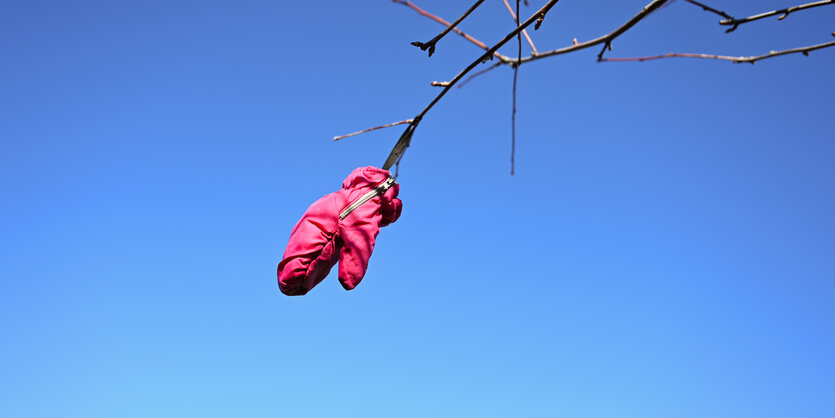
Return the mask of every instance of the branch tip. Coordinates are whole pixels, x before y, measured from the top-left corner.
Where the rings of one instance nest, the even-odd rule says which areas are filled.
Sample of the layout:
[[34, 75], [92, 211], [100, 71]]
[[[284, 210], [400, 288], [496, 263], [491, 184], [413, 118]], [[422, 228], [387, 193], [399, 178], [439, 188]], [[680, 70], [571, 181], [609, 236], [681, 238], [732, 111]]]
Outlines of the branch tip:
[[[735, 18], [721, 12], [725, 20], [720, 20], [719, 24], [722, 25], [733, 26], [729, 29], [725, 33], [733, 32], [739, 25], [766, 18], [779, 15], [778, 20], [782, 20], [789, 16], [793, 12], [817, 7], [835, 4], [835, 0], [822, 0], [813, 2], [762, 13], [743, 18]], [[691, 3], [702, 5], [692, 0], [691, 0], [685, 0]], [[714, 8], [709, 10], [718, 13]], [[701, 5], [707, 9], [706, 6]]]
[[[430, 58], [434, 52], [435, 48], [438, 41], [451, 31], [454, 31], [459, 34], [472, 41], [478, 43], [473, 39], [471, 39], [455, 27], [462, 21], [481, 4], [485, 0], [478, 0], [463, 14], [454, 22], [451, 24], [440, 18], [424, 11], [407, 1], [399, 1], [395, 0], [396, 2], [407, 5], [419, 13], [436, 21], [447, 26], [444, 30], [429, 41], [425, 43], [419, 43], [422, 50], [426, 50], [428, 47], [428, 54]], [[414, 41], [412, 44], [418, 46]]]
[[375, 127], [370, 128], [341, 136], [337, 136], [332, 139], [337, 142], [338, 140], [369, 132], [380, 129], [399, 125], [409, 123], [413, 123], [416, 119], [409, 119], [401, 121], [392, 123]]
[[604, 58], [599, 61], [612, 62], [622, 62], [635, 61], [640, 62], [665, 58], [679, 57], [680, 58], [695, 58], [725, 60], [736, 64], [743, 63], [749, 63], [753, 64], [758, 61], [779, 56], [798, 53], [809, 56], [811, 51], [827, 48], [835, 47], [835, 40], [830, 42], [785, 50], [776, 51], [772, 50], [765, 54], [757, 56], [731, 56], [708, 54], [680, 53], [670, 53], [662, 55], [640, 57], [618, 58]]

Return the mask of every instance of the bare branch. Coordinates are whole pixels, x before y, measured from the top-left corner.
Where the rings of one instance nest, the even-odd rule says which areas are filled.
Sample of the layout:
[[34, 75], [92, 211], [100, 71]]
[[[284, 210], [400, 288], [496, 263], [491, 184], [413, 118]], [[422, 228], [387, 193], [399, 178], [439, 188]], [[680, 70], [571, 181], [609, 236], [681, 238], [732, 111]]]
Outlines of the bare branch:
[[[523, 58], [519, 55], [516, 59], [503, 56], [496, 51], [516, 36], [521, 45], [521, 32], [534, 23], [537, 28], [549, 11], [560, 0], [548, 0], [546, 4], [492, 47], [488, 48], [478, 41], [473, 42], [487, 51], [448, 81], [436, 84], [444, 89], [413, 119], [398, 140], [382, 168], [388, 169], [399, 162], [409, 145], [414, 132], [422, 119], [446, 94], [454, 86], [476, 67], [494, 56], [500, 57], [500, 62], [470, 76], [458, 86], [462, 86], [474, 78], [504, 64], [512, 65], [516, 71], [521, 64], [547, 57], [564, 54], [599, 45], [604, 46], [598, 56], [598, 61], [644, 61], [664, 58], [683, 57], [726, 60], [736, 63], [753, 62], [788, 54], [801, 53], [808, 56], [811, 51], [835, 46], [835, 41], [814, 45], [780, 51], [772, 51], [761, 56], [739, 57], [705, 54], [673, 53], [662, 55], [632, 58], [603, 58], [604, 52], [611, 49], [612, 42], [656, 10], [667, 4], [670, 0], [653, 0], [626, 22], [609, 33], [585, 42], [578, 42], [575, 37], [573, 45], [540, 53], [535, 53]], [[743, 19], [728, 19], [731, 26], [782, 13], [783, 17], [795, 11], [835, 3], [835, 0], [825, 0], [762, 14]], [[445, 21], [421, 10], [408, 1], [402, 0], [392, 0], [411, 7], [423, 15], [449, 26]], [[726, 13], [709, 7], [697, 1], [687, 0], [689, 3], [697, 5], [706, 10], [724, 17]], [[515, 98], [514, 100], [514, 143], [515, 147]], [[514, 79], [518, 78], [518, 73], [514, 73]], [[518, 20], [518, 10], [516, 14]]]
[[412, 42], [412, 45], [416, 46], [425, 51], [428, 49], [428, 56], [431, 57], [435, 50], [437, 42], [445, 36], [448, 32], [452, 30], [472, 12], [485, 1], [483, 0], [477, 0], [471, 7], [454, 22], [452, 24], [448, 24], [444, 30], [428, 42], [424, 43], [418, 41]]
[[[521, 35], [517, 33], [518, 47], [518, 57], [516, 65], [513, 67], [514, 73], [513, 77], [512, 100], [512, 138], [511, 161], [511, 175], [515, 175], [515, 159], [516, 137], [516, 117], [517, 109], [516, 105], [517, 101], [517, 82], [519, 69], [521, 65], [522, 53], [522, 46]], [[518, 29], [520, 25], [519, 16], [519, 0], [516, 0], [516, 12], [514, 18]], [[504, 0], [506, 6], [508, 1]], [[514, 12], [509, 9], [512, 13]]]
[[716, 14], [726, 19], [732, 19], [734, 18], [726, 13], [726, 12], [715, 9], [703, 4], [696, 1], [690, 0], [684, 0], [687, 2], [698, 6], [702, 8], [703, 10], [711, 12]]
[[815, 2], [804, 4], [783, 9], [776, 10], [755, 15], [744, 18], [738, 19], [730, 17], [720, 21], [719, 25], [731, 26], [731, 28], [727, 29], [725, 33], [733, 32], [739, 25], [750, 22], [777, 15], [781, 15], [777, 20], [781, 20], [787, 17], [790, 13], [811, 8], [828, 5], [835, 4], [835, 0], [823, 0]]
[[452, 79], [449, 83], [413, 120], [398, 140], [382, 168], [387, 169], [399, 161], [405, 150], [409, 145], [415, 129], [420, 122], [423, 116], [460, 80], [473, 69], [492, 55], [501, 47], [527, 27], [537, 21], [543, 19], [550, 9], [557, 4], [560, 0], [549, 0], [544, 6], [515, 29], [509, 33], [500, 41], [490, 48]]
[[515, 159], [516, 137], [516, 115], [517, 111], [516, 104], [517, 81], [518, 77], [519, 66], [516, 66], [512, 69], [514, 70], [513, 79], [513, 88], [512, 95], [513, 93], [512, 106], [512, 133], [511, 156], [511, 169], [510, 174], [513, 175], [515, 174]]
[[489, 67], [483, 70], [477, 72], [471, 75], [457, 86], [459, 89], [463, 87], [468, 83], [474, 79], [500, 66], [504, 63], [500, 62], [496, 62], [496, 63]]
[[738, 57], [721, 55], [707, 54], [677, 53], [670, 53], [661, 55], [642, 57], [620, 58], [604, 58], [600, 61], [607, 62], [640, 62], [659, 59], [679, 57], [684, 58], [696, 58], [726, 60], [735, 63], [749, 63], [753, 64], [758, 61], [783, 55], [798, 53], [808, 56], [811, 51], [835, 46], [835, 41], [825, 43], [779, 51], [770, 51], [769, 53], [757, 56], [751, 56], [747, 57], [739, 56]]
[[[539, 54], [531, 38], [526, 30], [523, 30], [522, 33], [525, 37], [532, 51], [533, 55]], [[518, 19], [517, 15], [513, 10], [507, 0], [502, 0], [505, 5], [510, 13], [510, 14], [514, 21], [518, 23]]]
[[[639, 12], [625, 23], [608, 34], [599, 37], [585, 42], [579, 43], [574, 38], [574, 43], [570, 46], [549, 51], [530, 55], [521, 59], [520, 63], [524, 63], [543, 58], [555, 55], [559, 55], [572, 52], [601, 44], [605, 44], [607, 50], [611, 48], [611, 42], [670, 0], [653, 0]], [[517, 61], [508, 57], [503, 56], [502, 63], [507, 64], [514, 65]], [[547, 9], [544, 13], [536, 12], [537, 22], [547, 13]], [[408, 5], [414, 7], [410, 2], [401, 0], [392, 0], [402, 4], [410, 3]], [[476, 44], [483, 47], [483, 49], [488, 49], [480, 42]], [[415, 9], [423, 14], [426, 13], [419, 9]]]
[[611, 47], [611, 42], [623, 33], [639, 22], [652, 12], [669, 0], [654, 0], [646, 6], [637, 14], [628, 21], [610, 33], [589, 41], [574, 44], [570, 46], [541, 53], [523, 58], [521, 61], [523, 63], [555, 55], [559, 55], [602, 44], [607, 48]]
[[[484, 43], [455, 27], [447, 21], [440, 17], [425, 11], [409, 1], [403, 0], [392, 0], [392, 1], [409, 7], [421, 15], [437, 22], [449, 28], [453, 28], [451, 30], [482, 49], [487, 50], [489, 49]], [[494, 56], [504, 62], [509, 62], [513, 60], [495, 51]]]
[[413, 122], [413, 118], [401, 121], [392, 123], [371, 128], [340, 136], [334, 137], [333, 140], [336, 141], [346, 138], [361, 134], [380, 129], [399, 125]]

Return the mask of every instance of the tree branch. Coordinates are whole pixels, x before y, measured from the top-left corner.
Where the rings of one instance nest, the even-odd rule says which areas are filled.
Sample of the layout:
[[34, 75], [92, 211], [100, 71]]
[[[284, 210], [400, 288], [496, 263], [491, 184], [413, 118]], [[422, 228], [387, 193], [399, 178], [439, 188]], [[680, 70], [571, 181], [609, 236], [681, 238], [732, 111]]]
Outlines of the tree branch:
[[451, 80], [447, 86], [416, 116], [398, 140], [382, 168], [387, 170], [393, 165], [400, 160], [404, 151], [409, 145], [415, 129], [418, 125], [425, 114], [459, 81], [468, 73], [478, 65], [486, 60], [500, 48], [524, 29], [532, 24], [536, 21], [541, 21], [546, 15], [551, 8], [559, 2], [559, 0], [549, 0], [544, 6], [516, 28], [469, 65]]
[[[639, 22], [652, 12], [669, 0], [654, 0], [646, 6], [637, 14], [628, 21], [610, 33], [586, 42], [576, 43], [570, 46], [541, 53], [523, 58], [521, 61], [523, 63], [555, 55], [559, 55], [602, 44], [607, 48], [611, 48], [611, 42], [623, 33]], [[602, 58], [602, 53], [598, 55]]]
[[801, 53], [807, 56], [812, 51], [835, 46], [835, 41], [780, 51], [770, 51], [769, 53], [757, 56], [751, 56], [747, 57], [739, 56], [738, 57], [721, 55], [707, 54], [677, 53], [670, 53], [661, 55], [642, 57], [620, 58], [605, 58], [600, 61], [607, 62], [640, 62], [659, 59], [679, 57], [684, 58], [696, 58], [726, 60], [735, 63], [749, 63], [753, 64], [758, 61], [779, 56], [797, 53]]
[[[764, 55], [745, 57], [741, 56], [737, 57], [707, 54], [672, 53], [654, 56], [630, 58], [603, 58], [605, 51], [611, 49], [612, 42], [656, 10], [667, 4], [669, 0], [653, 0], [626, 22], [609, 33], [594, 39], [580, 43], [575, 39], [573, 45], [544, 52], [532, 54], [522, 59], [520, 50], [519, 58], [508, 58], [496, 52], [515, 36], [521, 45], [521, 33], [533, 23], [537, 28], [550, 10], [560, 0], [548, 0], [546, 4], [497, 43], [490, 48], [457, 30], [452, 29], [487, 51], [461, 71], [451, 81], [434, 84], [444, 88], [418, 115], [414, 117], [398, 140], [382, 168], [389, 169], [393, 164], [398, 164], [409, 145], [414, 132], [422, 119], [446, 94], [454, 86], [473, 69], [493, 56], [499, 57], [500, 61], [489, 67], [470, 76], [459, 85], [459, 88], [474, 78], [503, 64], [512, 65], [516, 71], [521, 64], [551, 56], [564, 54], [603, 44], [601, 52], [597, 56], [598, 61], [642, 61], [678, 57], [727, 60], [736, 63], [753, 63], [757, 61], [784, 55], [799, 53], [807, 55], [812, 51], [835, 46], [835, 41], [803, 47], [779, 51], [772, 51]], [[835, 3], [835, 0], [826, 0], [761, 14], [742, 19], [735, 19], [726, 13], [712, 8], [694, 0], [685, 0], [690, 3], [701, 7], [705, 10], [719, 15], [726, 19], [725, 25], [734, 25], [730, 31], [740, 24], [783, 13], [781, 19], [795, 11], [831, 4]], [[423, 11], [408, 1], [401, 0], [392, 1], [409, 6], [421, 14], [448, 26], [444, 20]], [[518, 74], [514, 73], [514, 118], [513, 123], [515, 148], [515, 87]]]
[[684, 0], [687, 2], [698, 6], [702, 8], [703, 10], [711, 12], [716, 14], [724, 18], [725, 19], [734, 19], [734, 18], [726, 13], [726, 12], [715, 9], [703, 4], [693, 0]]
[[[517, 33], [518, 47], [518, 59], [516, 64], [513, 68], [514, 72], [513, 76], [512, 99], [512, 138], [511, 161], [511, 175], [515, 175], [515, 159], [516, 137], [516, 116], [517, 110], [516, 106], [517, 100], [517, 82], [519, 69], [521, 65], [522, 53], [522, 45], [521, 34]], [[514, 18], [518, 29], [520, 25], [519, 16], [519, 4], [520, 0], [516, 0], [516, 12]], [[505, 4], [509, 6], [506, 0], [503, 0]], [[511, 12], [513, 15], [513, 11], [509, 9]]]
[[471, 75], [457, 86], [459, 89], [463, 87], [468, 83], [474, 79], [500, 66], [504, 63], [501, 62], [496, 62], [496, 63], [485, 69], [479, 71]]
[[428, 49], [428, 56], [431, 57], [435, 50], [437, 42], [445, 36], [448, 32], [452, 30], [472, 12], [485, 1], [483, 0], [477, 0], [470, 8], [455, 21], [451, 24], [448, 24], [446, 28], [440, 33], [429, 41], [424, 43], [418, 41], [412, 42], [412, 45], [416, 46], [425, 51]]
[[726, 19], [719, 22], [720, 25], [731, 26], [731, 28], [727, 29], [725, 33], [733, 32], [739, 25], [777, 15], [781, 15], [777, 20], [781, 20], [787, 17], [790, 13], [811, 8], [828, 5], [835, 4], [835, 0], [825, 0], [804, 4], [783, 9], [776, 10], [755, 15], [744, 18], [738, 19], [731, 17], [727, 17]]
[[408, 119], [401, 121], [392, 123], [371, 128], [366, 129], [352, 133], [340, 136], [337, 136], [332, 139], [337, 142], [338, 140], [369, 132], [380, 129], [390, 127], [407, 123], [411, 123], [414, 119]]
[[[482, 49], [487, 50], [489, 49], [484, 43], [455, 27], [447, 21], [440, 17], [425, 11], [409, 1], [403, 0], [392, 0], [392, 1], [409, 7], [421, 15], [437, 22], [449, 28], [453, 28], [451, 30]], [[509, 63], [513, 60], [495, 51], [494, 56], [503, 62]]]

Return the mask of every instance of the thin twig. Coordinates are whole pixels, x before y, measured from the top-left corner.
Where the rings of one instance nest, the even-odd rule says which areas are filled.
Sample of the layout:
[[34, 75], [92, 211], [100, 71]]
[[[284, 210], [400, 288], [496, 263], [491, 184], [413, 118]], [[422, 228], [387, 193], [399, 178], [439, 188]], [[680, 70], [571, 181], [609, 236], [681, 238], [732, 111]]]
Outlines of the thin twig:
[[474, 79], [500, 66], [504, 63], [500, 62], [496, 62], [496, 63], [485, 69], [479, 71], [473, 74], [468, 77], [457, 86], [459, 89], [463, 87], [468, 83]]
[[[487, 45], [477, 39], [455, 27], [454, 27], [447, 21], [440, 17], [425, 11], [409, 1], [403, 0], [392, 0], [392, 1], [409, 7], [419, 14], [437, 22], [447, 27], [452, 27], [452, 31], [456, 33], [477, 46], [485, 50], [488, 50]], [[495, 51], [494, 56], [504, 62], [510, 62], [512, 60]]]
[[[511, 175], [515, 175], [515, 159], [516, 137], [516, 117], [517, 109], [516, 105], [517, 101], [517, 82], [519, 69], [521, 65], [522, 51], [522, 47], [521, 34], [517, 34], [518, 46], [518, 56], [516, 65], [513, 68], [514, 72], [513, 76], [512, 121], [512, 138], [511, 161]], [[516, 0], [516, 12], [514, 19], [518, 28], [520, 24], [519, 17], [519, 4], [520, 0]], [[504, 0], [506, 5], [508, 3]]]
[[392, 123], [375, 127], [344, 135], [335, 137], [332, 139], [335, 141], [346, 138], [361, 134], [380, 129], [399, 125], [413, 122], [413, 118], [401, 121]]
[[545, 17], [550, 9], [557, 4], [560, 0], [549, 0], [545, 5], [514, 30], [509, 33], [500, 41], [490, 48], [452, 79], [449, 83], [413, 120], [398, 140], [382, 168], [387, 169], [399, 161], [409, 144], [414, 131], [426, 113], [434, 107], [452, 87], [474, 68], [486, 60], [511, 39], [527, 27]]
[[801, 53], [808, 56], [811, 51], [835, 46], [835, 41], [825, 43], [780, 51], [770, 51], [769, 53], [757, 56], [751, 56], [747, 57], [739, 56], [738, 57], [721, 55], [707, 54], [679, 53], [670, 53], [661, 55], [642, 57], [620, 58], [604, 58], [600, 61], [607, 62], [630, 62], [628, 61], [639, 62], [668, 58], [680, 57], [685, 58], [696, 58], [726, 60], [735, 63], [749, 63], [753, 64], [757, 61], [788, 54]]
[[828, 5], [835, 4], [835, 0], [824, 0], [791, 7], [758, 14], [744, 18], [739, 19], [733, 18], [728, 18], [719, 22], [720, 25], [731, 26], [731, 28], [727, 29], [726, 33], [732, 32], [737, 29], [739, 25], [750, 22], [777, 15], [781, 15], [777, 20], [782, 20], [787, 17], [790, 13], [811, 8]]
[[516, 137], [516, 100], [517, 82], [518, 76], [519, 66], [515, 66], [513, 69], [513, 100], [512, 107], [513, 105], [512, 114], [512, 133], [511, 156], [510, 160], [511, 166], [510, 174], [513, 175], [515, 174], [515, 159]]
[[667, 0], [655, 0], [643, 9], [625, 24], [618, 28], [607, 36], [603, 48], [597, 57], [598, 61], [602, 60], [603, 55], [607, 49], [611, 52], [612, 46], [612, 42], [618, 37], [654, 11], [666, 3]]
[[725, 12], [724, 11], [720, 11], [711, 7], [698, 2], [693, 0], [684, 0], [687, 2], [698, 6], [702, 8], [703, 10], [711, 12], [716, 14], [726, 19], [733, 19], [733, 17], [729, 15]]
[[[533, 55], [539, 54], [531, 38], [526, 30], [523, 30], [522, 33], [525, 37], [532, 51]], [[510, 14], [514, 21], [518, 23], [518, 14], [514, 12], [507, 0], [502, 0], [505, 5], [510, 13]]]
[[429, 41], [425, 43], [416, 41], [411, 44], [418, 47], [425, 52], [428, 48], [428, 56], [431, 57], [435, 50], [437, 42], [445, 36], [448, 32], [452, 30], [472, 12], [485, 1], [483, 0], [477, 0], [470, 8], [455, 21], [451, 24], [447, 26], [444, 30]]
[[638, 13], [625, 23], [610, 33], [588, 41], [580, 43], [576, 43], [570, 46], [549, 51], [526, 57], [521, 60], [521, 64], [551, 56], [564, 54], [587, 48], [601, 44], [605, 44], [606, 47], [610, 47], [612, 41], [650, 14], [669, 0], [653, 0]]

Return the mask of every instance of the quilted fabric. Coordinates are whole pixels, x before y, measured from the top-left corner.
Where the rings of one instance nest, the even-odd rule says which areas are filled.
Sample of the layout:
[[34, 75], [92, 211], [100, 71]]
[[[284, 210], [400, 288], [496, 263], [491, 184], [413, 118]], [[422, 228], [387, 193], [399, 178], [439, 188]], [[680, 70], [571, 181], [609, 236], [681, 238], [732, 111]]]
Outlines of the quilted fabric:
[[402, 202], [398, 198], [399, 186], [396, 182], [389, 188], [356, 207], [350, 214], [340, 220], [340, 214], [347, 208], [383, 184], [392, 177], [389, 171], [374, 167], [362, 167], [354, 170], [343, 182], [341, 190], [324, 196], [311, 205], [293, 229], [282, 260], [277, 268], [278, 284], [281, 292], [287, 295], [304, 295], [327, 276], [335, 264], [339, 261], [338, 278], [345, 290], [354, 289], [364, 277], [380, 228], [396, 221], [401, 214]]

